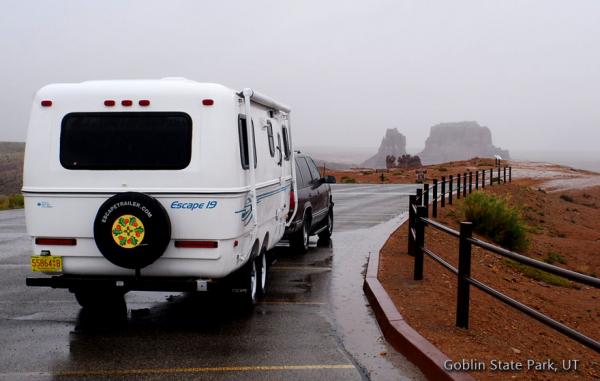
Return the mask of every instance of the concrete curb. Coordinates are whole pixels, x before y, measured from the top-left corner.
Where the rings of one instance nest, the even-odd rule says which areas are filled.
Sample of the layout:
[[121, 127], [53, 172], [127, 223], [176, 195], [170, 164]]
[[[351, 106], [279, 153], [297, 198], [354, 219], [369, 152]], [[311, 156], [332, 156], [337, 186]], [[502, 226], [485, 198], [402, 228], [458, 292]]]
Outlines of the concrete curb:
[[[451, 359], [443, 353], [415, 330], [408, 325], [379, 281], [377, 277], [379, 265], [379, 252], [370, 254], [366, 275], [363, 285], [363, 289], [375, 315], [382, 332], [387, 341], [398, 351], [418, 367], [429, 380], [460, 381], [474, 381], [475, 379], [465, 372], [449, 372], [444, 369], [444, 362]], [[406, 222], [407, 216], [400, 225]]]

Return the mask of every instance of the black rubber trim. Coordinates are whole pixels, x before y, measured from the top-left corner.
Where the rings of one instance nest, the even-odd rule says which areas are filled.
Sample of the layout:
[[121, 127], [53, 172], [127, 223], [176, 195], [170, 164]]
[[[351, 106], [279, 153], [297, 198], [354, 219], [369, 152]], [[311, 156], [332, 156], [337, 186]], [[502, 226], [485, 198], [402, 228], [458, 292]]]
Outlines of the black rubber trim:
[[[197, 291], [197, 279], [189, 278], [179, 278], [145, 277], [140, 278], [130, 277], [90, 277], [61, 275], [41, 278], [34, 278], [30, 277], [26, 278], [26, 285], [32, 287], [46, 287], [68, 289], [72, 290], [91, 289], [103, 290], [110, 289], [117, 289], [125, 291], [154, 291], [177, 292], [188, 292]], [[214, 286], [212, 281], [207, 283], [209, 290]], [[122, 282], [122, 286], [117, 286], [117, 282]]]

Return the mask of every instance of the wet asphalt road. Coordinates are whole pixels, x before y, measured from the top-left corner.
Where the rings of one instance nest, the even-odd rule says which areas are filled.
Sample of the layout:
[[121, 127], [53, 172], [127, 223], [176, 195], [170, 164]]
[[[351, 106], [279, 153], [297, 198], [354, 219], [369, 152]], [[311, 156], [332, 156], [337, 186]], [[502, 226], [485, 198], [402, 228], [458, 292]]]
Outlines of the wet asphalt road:
[[369, 253], [379, 249], [389, 234], [397, 227], [399, 214], [407, 209], [408, 192], [414, 192], [414, 185], [334, 185], [335, 219], [334, 235], [328, 245], [320, 245], [314, 237], [308, 255], [293, 255], [284, 244], [273, 251], [268, 296], [250, 312], [231, 306], [231, 300], [200, 294], [130, 292], [127, 296], [127, 312], [105, 316], [87, 316], [68, 291], [25, 287], [24, 280], [29, 274], [30, 241], [25, 232], [23, 210], [0, 212], [0, 380], [77, 380], [81, 379], [188, 380], [414, 380], [424, 379], [419, 371], [385, 343], [362, 293], [362, 274]]

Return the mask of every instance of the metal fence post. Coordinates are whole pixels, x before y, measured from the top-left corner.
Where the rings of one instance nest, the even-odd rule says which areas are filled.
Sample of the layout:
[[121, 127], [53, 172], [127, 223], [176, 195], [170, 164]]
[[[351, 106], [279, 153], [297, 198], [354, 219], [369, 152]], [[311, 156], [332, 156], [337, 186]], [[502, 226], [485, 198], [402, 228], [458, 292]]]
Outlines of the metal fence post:
[[430, 185], [427, 183], [424, 184], [423, 197], [424, 195], [423, 201], [423, 205], [426, 209], [426, 217], [429, 217], [429, 197]]
[[473, 179], [472, 172], [469, 172], [469, 194], [472, 193], [472, 181]]
[[442, 208], [445, 207], [446, 193], [446, 180], [445, 176], [442, 176], [441, 191], [441, 206]]
[[475, 189], [478, 190], [479, 188], [479, 170], [476, 170], [475, 175]]
[[419, 206], [423, 205], [423, 192], [422, 188], [418, 188], [416, 191], [416, 204]]
[[486, 169], [482, 170], [482, 188], [485, 188], [485, 170]]
[[505, 166], [503, 169], [503, 182], [506, 183], [506, 171], [507, 167]]
[[411, 232], [414, 226], [414, 212], [413, 205], [415, 205], [416, 201], [416, 195], [410, 195], [409, 198], [409, 207], [408, 230], [408, 239], [407, 252], [409, 256], [414, 256], [413, 249], [413, 239], [412, 234]]
[[451, 205], [452, 205], [453, 193], [453, 175], [450, 175], [449, 178], [449, 193], [448, 204]]
[[456, 322], [457, 327], [468, 329], [469, 321], [469, 307], [470, 291], [468, 279], [470, 278], [471, 272], [471, 243], [469, 240], [472, 236], [472, 222], [460, 222], [459, 250], [458, 279], [457, 299]]
[[499, 185], [501, 182], [501, 176], [500, 165], [498, 165], [497, 170], [497, 181]]
[[415, 227], [416, 237], [414, 245], [415, 254], [414, 271], [414, 280], [423, 280], [423, 266], [424, 256], [423, 251], [425, 236], [425, 224], [421, 218], [426, 218], [426, 208], [423, 206], [417, 206], [417, 212], [416, 216]]
[[437, 213], [438, 193], [438, 181], [439, 180], [435, 179], [433, 181], [433, 196], [432, 213], [432, 217], [437, 218]]
[[464, 173], [463, 176], [463, 197], [466, 197], [467, 193], [467, 173]]
[[512, 182], [512, 168], [513, 167], [509, 166], [509, 182]]
[[490, 186], [493, 186], [493, 168], [491, 168], [490, 171]]
[[460, 199], [461, 191], [461, 173], [457, 174], [457, 187], [456, 198], [457, 200]]

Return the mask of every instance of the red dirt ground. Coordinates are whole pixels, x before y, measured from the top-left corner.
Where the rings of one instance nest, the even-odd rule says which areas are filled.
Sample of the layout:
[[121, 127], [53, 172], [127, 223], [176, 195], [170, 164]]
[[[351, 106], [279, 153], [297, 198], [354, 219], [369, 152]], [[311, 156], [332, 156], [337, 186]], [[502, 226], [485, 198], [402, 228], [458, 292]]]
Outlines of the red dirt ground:
[[[466, 330], [455, 327], [456, 290], [456, 277], [428, 257], [425, 261], [424, 281], [412, 281], [413, 259], [406, 254], [407, 228], [405, 224], [392, 235], [381, 252], [379, 278], [401, 313], [410, 325], [455, 361], [468, 360], [483, 361], [488, 366], [485, 371], [469, 372], [476, 378], [482, 380], [585, 380], [600, 379], [600, 355], [476, 289], [471, 288], [470, 328]], [[556, 265], [595, 276], [600, 276], [600, 187], [549, 193], [538, 189], [542, 180], [523, 179], [502, 186], [486, 187], [485, 191], [508, 197], [509, 203], [521, 207], [523, 220], [531, 227], [529, 249], [522, 254], [541, 260], [547, 259], [550, 252], [561, 255], [565, 263]], [[597, 340], [600, 339], [600, 290], [572, 283], [566, 287], [555, 286], [530, 278], [506, 263], [502, 258], [474, 247], [473, 252], [472, 276], [506, 294]], [[523, 362], [526, 369], [529, 359], [541, 362], [550, 359], [560, 367], [561, 361], [579, 360], [578, 371], [560, 372], [526, 370], [501, 372], [489, 370], [491, 360]], [[426, 246], [455, 266], [457, 265], [458, 240], [432, 228], [426, 228]], [[457, 228], [460, 220], [459, 201], [454, 206], [440, 209], [440, 221]]]

